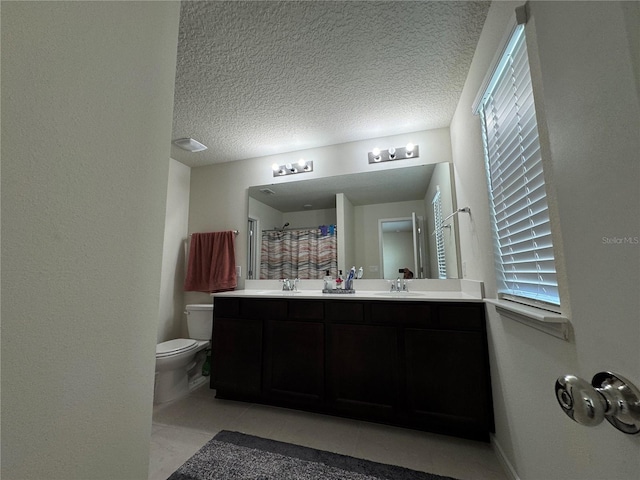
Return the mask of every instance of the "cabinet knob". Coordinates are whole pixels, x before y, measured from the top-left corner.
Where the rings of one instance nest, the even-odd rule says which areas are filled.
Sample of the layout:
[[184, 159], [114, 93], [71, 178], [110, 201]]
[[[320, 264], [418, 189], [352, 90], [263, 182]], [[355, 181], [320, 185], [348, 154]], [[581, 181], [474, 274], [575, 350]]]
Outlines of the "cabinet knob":
[[571, 375], [566, 375], [558, 378], [555, 385], [556, 398], [564, 412], [576, 422], [586, 426], [594, 426], [600, 424], [604, 418], [620, 431], [630, 434], [640, 433], [640, 391], [630, 382], [620, 375], [609, 372], [599, 372], [593, 378], [591, 384], [581, 378]]

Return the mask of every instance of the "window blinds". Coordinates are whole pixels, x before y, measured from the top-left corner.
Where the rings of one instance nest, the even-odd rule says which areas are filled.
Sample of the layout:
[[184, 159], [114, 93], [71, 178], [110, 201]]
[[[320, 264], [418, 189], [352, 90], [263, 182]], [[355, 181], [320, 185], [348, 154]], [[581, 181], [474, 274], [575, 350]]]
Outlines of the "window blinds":
[[514, 296], [559, 306], [559, 298], [550, 223], [546, 195], [535, 108], [525, 39], [524, 28], [521, 24], [516, 28], [480, 102], [479, 109], [482, 122], [484, 149], [492, 209], [494, 236], [497, 259], [499, 291], [503, 296]]
[[442, 210], [441, 194], [439, 188], [432, 200], [434, 215], [435, 230], [434, 230], [436, 241], [436, 251], [438, 271], [438, 279], [447, 279], [444, 239], [444, 230]]

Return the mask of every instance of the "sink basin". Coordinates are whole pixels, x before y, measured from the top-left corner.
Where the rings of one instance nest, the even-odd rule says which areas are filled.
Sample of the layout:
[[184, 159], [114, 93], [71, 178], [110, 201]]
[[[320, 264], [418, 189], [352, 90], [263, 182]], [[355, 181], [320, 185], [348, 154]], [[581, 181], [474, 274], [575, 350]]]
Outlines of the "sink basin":
[[300, 291], [296, 291], [276, 290], [261, 290], [255, 292], [256, 294], [265, 295], [290, 295], [302, 293]]
[[410, 297], [420, 297], [425, 295], [425, 293], [421, 292], [376, 292], [375, 295], [380, 296], [392, 298], [401, 297], [399, 298]]

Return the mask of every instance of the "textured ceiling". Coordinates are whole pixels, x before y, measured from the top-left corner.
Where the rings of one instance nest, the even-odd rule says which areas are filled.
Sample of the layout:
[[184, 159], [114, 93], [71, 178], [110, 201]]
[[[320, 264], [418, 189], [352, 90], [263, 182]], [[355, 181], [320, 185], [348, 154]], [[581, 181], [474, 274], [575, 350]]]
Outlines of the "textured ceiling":
[[490, 2], [448, 1], [293, 1], [281, 2], [259, 1], [183, 1], [181, 9], [174, 108], [173, 138], [191, 137], [209, 146], [205, 152], [188, 153], [172, 145], [172, 157], [192, 167], [448, 126], [454, 113]]

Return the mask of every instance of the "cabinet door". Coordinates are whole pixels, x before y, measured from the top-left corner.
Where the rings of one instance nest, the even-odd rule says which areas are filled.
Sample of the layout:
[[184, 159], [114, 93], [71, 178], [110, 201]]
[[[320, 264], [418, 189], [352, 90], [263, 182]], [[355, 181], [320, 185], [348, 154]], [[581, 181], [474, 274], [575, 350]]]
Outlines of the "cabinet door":
[[329, 404], [338, 411], [368, 418], [384, 420], [394, 417], [398, 404], [398, 348], [396, 327], [384, 326], [337, 324], [332, 324], [327, 327], [329, 332], [327, 350], [328, 386]]
[[318, 322], [267, 320], [266, 325], [265, 359], [264, 366], [264, 395], [271, 400], [293, 401], [299, 404], [320, 404], [324, 398], [324, 323]]
[[222, 397], [227, 395], [255, 397], [261, 394], [262, 368], [262, 321], [251, 319], [236, 319], [222, 318], [215, 316], [212, 343], [212, 373], [211, 386], [218, 390], [217, 394]]
[[482, 332], [470, 331], [436, 330], [407, 328], [404, 331], [407, 406], [410, 421], [417, 426], [431, 430], [485, 440], [488, 439], [491, 417], [489, 395], [487, 356]]

